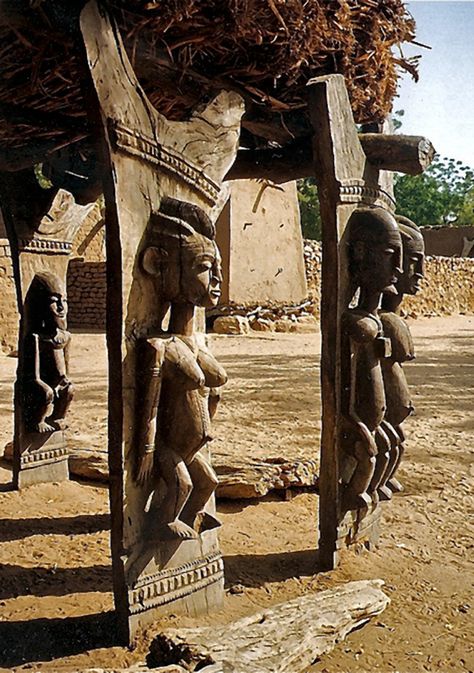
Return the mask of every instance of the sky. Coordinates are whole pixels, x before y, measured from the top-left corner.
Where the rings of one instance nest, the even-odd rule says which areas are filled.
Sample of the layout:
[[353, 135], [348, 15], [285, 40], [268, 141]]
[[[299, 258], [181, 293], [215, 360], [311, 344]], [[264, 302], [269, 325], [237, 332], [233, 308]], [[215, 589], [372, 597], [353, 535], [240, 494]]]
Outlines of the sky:
[[405, 4], [417, 23], [416, 40], [433, 48], [429, 50], [413, 45], [402, 46], [404, 56], [422, 54], [419, 68], [420, 80], [415, 84], [408, 74], [404, 74], [399, 91], [399, 97], [394, 102], [394, 110], [404, 109], [402, 133], [425, 136], [431, 140], [440, 155], [454, 158], [474, 168], [474, 0], [455, 1], [437, 0], [414, 0]]

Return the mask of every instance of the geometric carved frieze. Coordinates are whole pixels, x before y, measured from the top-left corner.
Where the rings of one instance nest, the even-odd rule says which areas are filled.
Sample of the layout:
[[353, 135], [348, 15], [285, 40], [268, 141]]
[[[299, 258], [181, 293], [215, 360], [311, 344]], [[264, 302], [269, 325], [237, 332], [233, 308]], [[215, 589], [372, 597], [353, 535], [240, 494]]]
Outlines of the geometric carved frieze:
[[205, 174], [203, 170], [177, 152], [160, 144], [153, 138], [141, 132], [133, 131], [118, 123], [109, 125], [109, 132], [114, 141], [117, 148], [129, 154], [140, 158], [170, 173], [179, 180], [183, 181], [196, 191], [209, 203], [214, 206], [217, 201], [221, 190], [218, 184]]
[[28, 252], [42, 254], [47, 253], [69, 255], [72, 248], [72, 243], [67, 241], [56, 240], [37, 238], [33, 238], [31, 239], [20, 239], [18, 243], [20, 252]]
[[224, 579], [224, 564], [220, 553], [216, 553], [209, 556], [176, 567], [163, 570], [140, 578], [129, 592], [130, 614], [138, 614], [191, 594]]
[[21, 467], [37, 466], [40, 464], [47, 464], [56, 461], [62, 457], [67, 458], [68, 454], [68, 449], [64, 446], [56, 448], [52, 448], [45, 450], [39, 450], [25, 453], [21, 455]]
[[[338, 528], [338, 538], [336, 544], [338, 550], [357, 543], [363, 543], [374, 542], [378, 536], [378, 531], [380, 524], [382, 513], [382, 507], [378, 506], [368, 510], [353, 510], [346, 513]], [[375, 537], [373, 534], [374, 529], [377, 531]]]
[[396, 202], [387, 192], [380, 188], [368, 187], [363, 180], [354, 179], [350, 181], [344, 181], [339, 188], [339, 199], [341, 203], [361, 203], [365, 205], [380, 205], [385, 207], [394, 213], [396, 206]]

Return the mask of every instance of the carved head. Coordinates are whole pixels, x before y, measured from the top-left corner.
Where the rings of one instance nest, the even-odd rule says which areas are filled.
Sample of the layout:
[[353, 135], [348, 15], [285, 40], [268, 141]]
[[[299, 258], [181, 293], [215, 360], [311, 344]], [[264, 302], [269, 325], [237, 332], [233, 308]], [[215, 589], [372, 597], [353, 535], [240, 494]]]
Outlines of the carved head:
[[220, 253], [214, 240], [215, 228], [205, 211], [192, 204], [167, 197], [162, 200], [159, 212], [152, 215], [148, 240], [141, 257], [141, 266], [146, 273], [155, 277], [157, 286], [163, 301], [177, 303], [188, 303], [202, 307], [211, 307], [217, 304], [221, 295], [222, 274]]
[[25, 299], [25, 316], [28, 332], [52, 332], [58, 329], [66, 329], [67, 304], [65, 288], [61, 280], [54, 274], [47, 272], [39, 272], [34, 276]]
[[395, 285], [402, 271], [401, 267], [402, 255], [402, 242], [400, 232], [395, 218], [385, 209], [378, 207], [363, 207], [356, 210], [351, 216], [348, 223], [349, 271], [355, 286], [360, 288], [366, 292], [375, 292], [396, 293]]
[[419, 229], [416, 224], [407, 218], [402, 216], [397, 216], [397, 221], [401, 232], [403, 247], [403, 272], [397, 284], [397, 290], [399, 294], [409, 294], [413, 295], [417, 293], [419, 289], [419, 284], [424, 274], [424, 239]]

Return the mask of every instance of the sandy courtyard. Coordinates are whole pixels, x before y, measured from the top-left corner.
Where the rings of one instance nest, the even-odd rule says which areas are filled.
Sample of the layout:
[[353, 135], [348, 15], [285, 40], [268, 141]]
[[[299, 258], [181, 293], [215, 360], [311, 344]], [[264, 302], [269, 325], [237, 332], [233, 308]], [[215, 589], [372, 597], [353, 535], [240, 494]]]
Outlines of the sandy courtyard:
[[[474, 357], [474, 316], [414, 321], [412, 327], [418, 359], [405, 367], [418, 413], [406, 422], [408, 451], [399, 475], [406, 489], [385, 507], [381, 542], [377, 551], [360, 555], [346, 551], [336, 572], [317, 574], [317, 494], [303, 492], [287, 502], [274, 495], [259, 501], [221, 501], [218, 508], [224, 523], [220, 537], [225, 560], [227, 588], [239, 583], [243, 593], [226, 593], [225, 610], [201, 620], [209, 624], [228, 621], [291, 597], [328, 588], [352, 579], [382, 578], [392, 602], [380, 618], [353, 634], [310, 670], [323, 673], [474, 671], [474, 495]], [[107, 489], [76, 482], [34, 486], [20, 493], [9, 491], [9, 470], [0, 467], [0, 670], [68, 671], [95, 666], [110, 668], [142, 660], [158, 624], [147, 630], [133, 650], [118, 647], [114, 638], [109, 545]], [[318, 335], [279, 335], [212, 338], [212, 349], [229, 371], [229, 379], [216, 420], [214, 450], [232, 455], [269, 457], [288, 456], [314, 457], [318, 450], [320, 419], [318, 352]], [[106, 367], [103, 335], [75, 335], [70, 375], [79, 391], [70, 416], [71, 442], [85, 447], [104, 447], [106, 439], [105, 416]], [[0, 447], [12, 438], [12, 392], [16, 360], [0, 356], [1, 408]], [[170, 618], [167, 623], [191, 625], [193, 620]]]

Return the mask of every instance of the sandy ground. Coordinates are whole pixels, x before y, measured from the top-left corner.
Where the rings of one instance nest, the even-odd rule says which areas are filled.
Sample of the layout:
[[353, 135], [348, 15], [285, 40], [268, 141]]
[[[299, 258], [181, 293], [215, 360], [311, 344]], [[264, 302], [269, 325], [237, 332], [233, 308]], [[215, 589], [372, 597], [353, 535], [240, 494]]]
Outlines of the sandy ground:
[[[407, 423], [408, 451], [400, 475], [407, 489], [385, 508], [383, 529], [379, 549], [372, 553], [345, 552], [340, 567], [332, 573], [317, 573], [317, 495], [305, 492], [287, 502], [269, 497], [262, 501], [219, 503], [219, 510], [224, 523], [220, 537], [226, 565], [227, 588], [237, 583], [245, 587], [242, 594], [227, 593], [224, 610], [199, 621], [207, 623], [225, 622], [301, 594], [335, 586], [350, 579], [382, 578], [393, 602], [380, 618], [349, 636], [347, 640], [310, 669], [315, 673], [474, 671], [473, 524], [474, 441], [473, 394], [474, 383], [474, 316], [414, 321], [412, 325], [418, 358], [406, 368], [418, 411]], [[0, 670], [64, 671], [96, 666], [113, 667], [144, 659], [150, 638], [160, 625], [148, 629], [131, 651], [115, 644], [108, 529], [108, 490], [76, 482], [33, 486], [20, 494], [9, 490], [9, 470], [0, 467]], [[319, 426], [318, 336], [314, 335], [282, 335], [246, 337], [213, 337], [213, 349], [227, 368], [230, 378], [216, 422], [215, 450], [264, 457], [295, 454], [312, 457], [317, 453]], [[74, 340], [71, 375], [79, 390], [71, 415], [71, 442], [85, 446], [105, 445], [105, 357], [102, 335], [77, 335]], [[11, 388], [17, 361], [0, 356], [0, 446], [11, 438]], [[192, 625], [192, 620], [171, 618], [166, 623]]]

